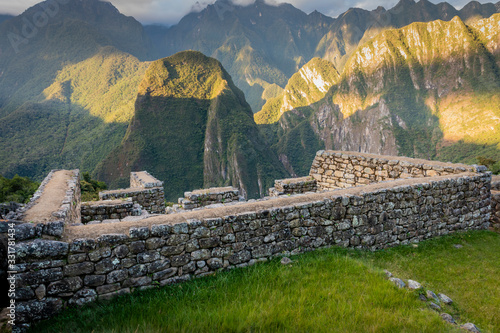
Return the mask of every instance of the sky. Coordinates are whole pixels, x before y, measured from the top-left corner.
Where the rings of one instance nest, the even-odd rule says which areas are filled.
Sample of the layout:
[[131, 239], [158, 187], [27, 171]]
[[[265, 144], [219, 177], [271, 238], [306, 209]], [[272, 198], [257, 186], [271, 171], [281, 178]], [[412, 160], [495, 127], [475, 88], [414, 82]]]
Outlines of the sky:
[[[147, 24], [156, 23], [168, 25], [176, 24], [182, 17], [191, 11], [195, 10], [199, 10], [216, 1], [214, 0], [111, 0], [110, 2], [124, 14], [128, 16], [132, 16], [142, 23]], [[335, 17], [352, 7], [357, 7], [370, 10], [374, 9], [378, 6], [382, 6], [388, 9], [393, 7], [399, 0], [289, 0], [285, 1], [277, 0], [265, 0], [269, 3], [275, 3], [287, 2], [307, 13], [317, 10], [322, 13], [331, 17]], [[16, 15], [20, 14], [26, 9], [42, 1], [43, 0], [0, 0], [0, 13], [6, 13]], [[470, 0], [448, 0], [447, 2], [459, 9], [463, 7]], [[245, 5], [254, 2], [254, 0], [233, 0], [234, 3]], [[429, 0], [434, 3], [442, 2], [443, 1]], [[482, 4], [490, 1], [479, 0]]]

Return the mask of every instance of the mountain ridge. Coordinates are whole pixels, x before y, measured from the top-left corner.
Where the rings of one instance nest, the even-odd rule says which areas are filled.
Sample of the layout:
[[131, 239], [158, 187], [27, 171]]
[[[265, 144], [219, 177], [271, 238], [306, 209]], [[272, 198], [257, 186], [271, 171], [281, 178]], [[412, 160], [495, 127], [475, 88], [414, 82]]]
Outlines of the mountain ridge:
[[[490, 18], [476, 21], [468, 26], [457, 16], [450, 21], [417, 22], [402, 28], [385, 30], [374, 38], [357, 48], [347, 62], [338, 84], [334, 85], [322, 100], [306, 107], [298, 107], [284, 113], [273, 127], [278, 134], [274, 139], [274, 148], [278, 153], [289, 150], [287, 145], [298, 146], [295, 141], [303, 142], [304, 153], [309, 150], [307, 145], [314, 147], [323, 146], [327, 149], [350, 150], [429, 158], [439, 157], [441, 150], [448, 152], [464, 143], [480, 145], [497, 145], [500, 141], [500, 109], [500, 75], [498, 58], [500, 14], [495, 14]], [[305, 140], [300, 136], [283, 141], [296, 128], [307, 129], [309, 139]], [[292, 162], [292, 168], [300, 173], [306, 171]], [[492, 155], [499, 156], [498, 151]]]

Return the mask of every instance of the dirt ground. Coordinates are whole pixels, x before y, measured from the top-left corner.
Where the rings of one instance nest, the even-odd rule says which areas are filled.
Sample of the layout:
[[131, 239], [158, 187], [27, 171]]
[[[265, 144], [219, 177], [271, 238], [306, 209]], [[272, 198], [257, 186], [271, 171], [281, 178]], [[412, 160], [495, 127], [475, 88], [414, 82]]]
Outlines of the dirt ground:
[[235, 190], [235, 188], [228, 186], [230, 187], [218, 187], [206, 189], [200, 189], [189, 192], [190, 193], [196, 195], [212, 193], [218, 193], [227, 192]]
[[137, 175], [138, 173], [140, 179], [146, 183], [151, 183], [159, 181], [153, 177], [145, 172], [137, 172]]
[[35, 204], [34, 206], [27, 211], [23, 220], [26, 222], [34, 222], [41, 223], [49, 221], [53, 218], [52, 213], [58, 211], [66, 194], [67, 187], [67, 183], [73, 175], [73, 171], [62, 170], [54, 173], [52, 177], [45, 187], [42, 195]]
[[[388, 182], [384, 182], [333, 191], [293, 196], [262, 201], [243, 203], [216, 208], [210, 208], [182, 213], [178, 213], [156, 216], [138, 221], [134, 221], [115, 223], [78, 226], [67, 226], [63, 238], [65, 242], [77, 238], [95, 238], [104, 234], [129, 234], [129, 228], [134, 227], [150, 227], [153, 225], [182, 223], [192, 219], [214, 218], [234, 215], [246, 212], [255, 212], [268, 209], [269, 210], [278, 207], [282, 207], [323, 200], [326, 198], [331, 198], [335, 196], [352, 195], [359, 195], [365, 192], [371, 192], [381, 189], [392, 187], [425, 183], [429, 183], [431, 178], [409, 178]], [[433, 177], [434, 180], [450, 178], [457, 178], [465, 176], [475, 176], [478, 174], [472, 173], [463, 173], [458, 175], [448, 176]]]

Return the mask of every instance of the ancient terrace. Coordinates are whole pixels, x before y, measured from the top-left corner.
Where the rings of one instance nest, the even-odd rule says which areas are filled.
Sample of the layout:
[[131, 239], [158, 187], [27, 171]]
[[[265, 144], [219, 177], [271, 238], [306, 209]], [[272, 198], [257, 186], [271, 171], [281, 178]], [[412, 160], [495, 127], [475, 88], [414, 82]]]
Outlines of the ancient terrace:
[[308, 177], [275, 181], [269, 197], [259, 200], [243, 201], [235, 188], [217, 188], [187, 192], [176, 207], [169, 209], [170, 214], [165, 214], [162, 183], [145, 172], [131, 173], [131, 189], [102, 192], [98, 203], [80, 203], [79, 171], [58, 170], [50, 173], [29, 205], [17, 214], [16, 236], [17, 272], [17, 314], [21, 322], [27, 324], [53, 315], [67, 306], [77, 306], [100, 299], [107, 299], [139, 289], [180, 282], [214, 273], [219, 270], [251, 265], [275, 256], [295, 254], [321, 247], [334, 245], [375, 250], [422, 240], [462, 230], [485, 229], [489, 227], [491, 208], [491, 174], [483, 167], [348, 152], [318, 151]]

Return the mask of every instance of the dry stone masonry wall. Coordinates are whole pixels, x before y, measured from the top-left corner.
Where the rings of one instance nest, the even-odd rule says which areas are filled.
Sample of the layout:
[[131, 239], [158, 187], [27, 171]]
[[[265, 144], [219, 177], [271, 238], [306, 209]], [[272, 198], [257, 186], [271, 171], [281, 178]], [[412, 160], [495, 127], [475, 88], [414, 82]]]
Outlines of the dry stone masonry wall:
[[84, 202], [81, 206], [81, 221], [84, 225], [90, 222], [100, 222], [104, 220], [112, 220], [123, 219], [128, 216], [141, 216], [141, 210], [136, 207], [131, 198], [128, 198], [124, 200], [110, 200], [90, 202]]
[[237, 188], [231, 187], [219, 187], [215, 188], [212, 188], [197, 190], [190, 192], [184, 192], [184, 198], [179, 198], [178, 203], [181, 204], [184, 210], [189, 210], [206, 206], [219, 203], [228, 203], [240, 200], [239, 191]]
[[60, 200], [60, 205], [55, 212], [51, 213], [46, 221], [25, 221], [25, 213], [38, 204], [45, 191], [46, 186], [52, 179], [55, 173], [61, 170], [52, 170], [44, 180], [30, 202], [16, 211], [7, 215], [7, 221], [0, 221], [0, 286], [1, 299], [0, 306], [4, 307], [8, 306], [9, 298], [6, 297], [10, 288], [7, 278], [8, 271], [13, 271], [12, 267], [8, 267], [10, 262], [7, 259], [12, 253], [8, 246], [11, 236], [8, 234], [14, 233], [16, 242], [26, 242], [30, 243], [33, 239], [59, 239], [63, 234], [66, 226], [70, 224], [74, 221], [80, 219], [80, 190], [79, 181], [80, 177], [79, 170], [70, 171], [71, 176], [63, 186], [65, 190], [61, 198], [54, 198]]
[[490, 219], [492, 229], [497, 231], [500, 232], [500, 191], [491, 191], [491, 206], [492, 210], [491, 215], [491, 221]]
[[326, 192], [321, 199], [290, 205], [220, 217], [195, 220], [184, 223], [131, 227], [128, 234], [105, 234], [95, 238], [75, 239], [66, 242], [39, 239], [27, 242], [20, 242], [15, 246], [18, 260], [16, 282], [17, 314], [22, 322], [31, 322], [52, 316], [66, 306], [74, 306], [154, 286], [175, 283], [211, 274], [221, 269], [246, 266], [283, 254], [295, 254], [321, 247], [335, 245], [375, 250], [422, 240], [460, 230], [486, 229], [490, 218], [490, 174], [469, 174], [430, 178], [424, 182], [406, 184], [404, 180], [397, 181], [389, 186], [371, 185], [363, 188]]
[[491, 184], [491, 206], [492, 210], [491, 215], [490, 225], [491, 229], [496, 230], [494, 231], [500, 232], [500, 176], [493, 176]]
[[275, 180], [274, 187], [269, 189], [269, 195], [272, 197], [276, 197], [281, 195], [292, 194], [298, 194], [317, 191], [317, 181], [310, 176], [306, 177], [294, 178]]
[[143, 171], [139, 172], [131, 172], [130, 177], [130, 187], [139, 187], [148, 188], [161, 187], [163, 186], [163, 182], [157, 179], [150, 174], [146, 171]]
[[136, 203], [140, 205], [147, 211], [152, 214], [161, 214], [165, 212], [165, 208], [164, 193], [163, 187], [158, 187], [154, 188], [132, 188], [121, 190], [116, 190], [100, 192], [99, 195], [100, 200], [112, 200], [130, 198], [132, 199], [133, 203]]
[[51, 217], [48, 221], [40, 222], [26, 221], [25, 215], [28, 210], [36, 205], [43, 194], [46, 185], [52, 178], [55, 172], [60, 170], [52, 170], [44, 180], [39, 188], [29, 203], [24, 207], [17, 211], [12, 220], [17, 220], [17, 224], [15, 228], [16, 232], [16, 237], [20, 240], [32, 239], [42, 237], [48, 238], [55, 237], [61, 237], [66, 226], [80, 220], [80, 205], [81, 201], [80, 182], [80, 174], [79, 170], [71, 170], [72, 176], [65, 184], [66, 190], [64, 198], [61, 198], [61, 205], [57, 211], [53, 212]]
[[460, 164], [445, 163], [392, 156], [385, 156], [353, 152], [331, 151], [319, 151], [314, 160], [310, 172], [310, 176], [314, 178], [318, 183], [318, 188], [322, 190], [344, 188], [355, 186], [364, 185], [376, 182], [389, 181], [402, 178], [411, 178], [432, 177], [436, 176], [457, 174], [465, 172], [483, 172], [487, 169], [483, 166], [471, 166]]
[[[318, 182], [321, 192], [271, 199], [263, 203], [242, 203], [239, 209], [232, 205], [215, 208], [205, 208], [199, 215], [187, 212], [172, 215], [156, 216], [150, 224], [147, 219], [127, 224], [128, 233], [107, 234], [91, 225], [72, 227], [84, 234], [89, 231], [87, 238], [69, 237], [64, 238], [50, 237], [34, 239], [33, 235], [41, 235], [41, 229], [19, 230], [15, 247], [17, 264], [14, 268], [18, 272], [15, 276], [17, 322], [22, 326], [52, 316], [67, 306], [78, 306], [97, 300], [103, 300], [138, 290], [180, 282], [212, 274], [220, 270], [248, 266], [275, 256], [295, 254], [331, 245], [374, 250], [421, 241], [433, 237], [460, 231], [488, 228], [491, 214], [491, 174], [482, 168], [429, 162], [423, 164], [416, 160], [397, 161], [381, 156], [374, 158], [366, 155], [319, 152], [310, 174]], [[346, 189], [337, 187], [359, 185], [365, 179], [370, 182], [391, 178], [397, 180]], [[308, 192], [306, 182], [291, 180], [280, 184], [301, 184], [291, 190]], [[137, 195], [158, 188], [158, 187], [127, 189], [132, 192], [138, 189]], [[140, 181], [130, 180], [135, 186], [149, 178], [148, 174]], [[428, 178], [422, 179], [401, 179], [407, 175]], [[333, 175], [343, 167], [343, 175]], [[429, 170], [446, 175], [434, 176]], [[195, 221], [188, 216], [200, 216]], [[338, 190], [328, 192], [329, 186]], [[239, 194], [232, 192], [233, 199]]]
[[146, 170], [141, 172], [131, 172], [130, 179], [130, 184], [131, 188], [125, 189], [100, 192], [99, 195], [100, 200], [112, 200], [128, 198], [132, 198], [133, 203], [138, 204], [150, 214], [165, 214], [165, 203], [163, 183], [149, 174]]

